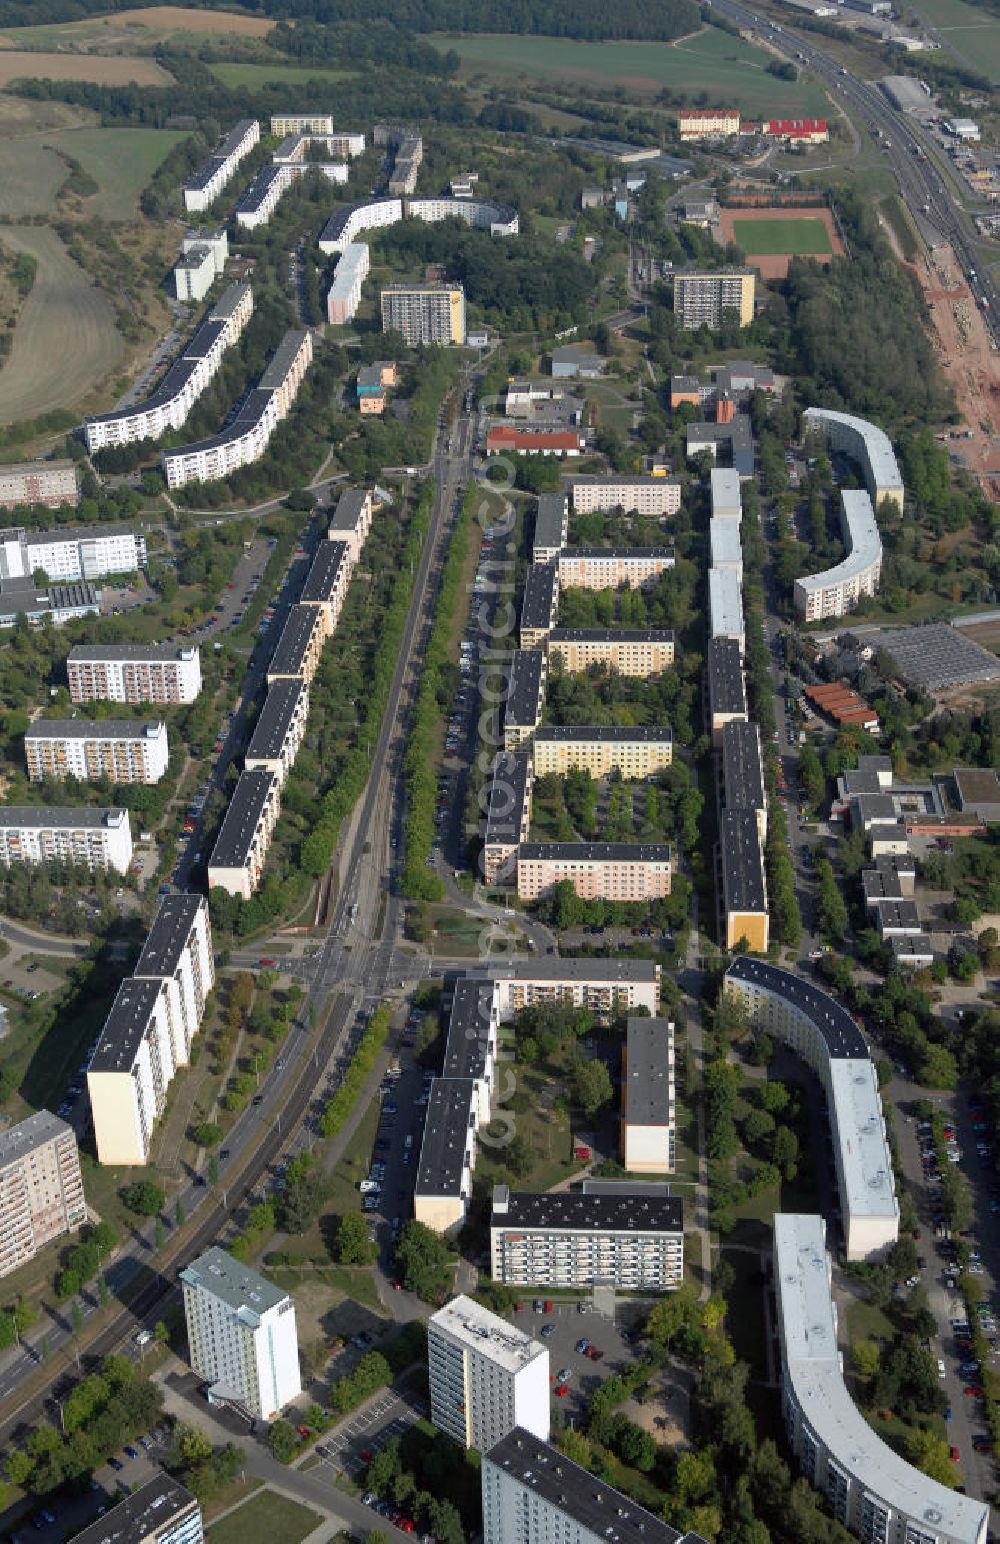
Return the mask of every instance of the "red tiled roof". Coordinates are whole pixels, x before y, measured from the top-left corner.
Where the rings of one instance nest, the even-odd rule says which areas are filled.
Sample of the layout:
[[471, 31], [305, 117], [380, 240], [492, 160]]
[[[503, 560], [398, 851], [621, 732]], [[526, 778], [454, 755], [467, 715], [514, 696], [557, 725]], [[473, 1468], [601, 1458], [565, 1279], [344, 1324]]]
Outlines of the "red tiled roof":
[[579, 435], [571, 431], [539, 432], [534, 433], [500, 426], [489, 430], [487, 437], [487, 450], [534, 450], [538, 451], [577, 450], [582, 449], [582, 442]]

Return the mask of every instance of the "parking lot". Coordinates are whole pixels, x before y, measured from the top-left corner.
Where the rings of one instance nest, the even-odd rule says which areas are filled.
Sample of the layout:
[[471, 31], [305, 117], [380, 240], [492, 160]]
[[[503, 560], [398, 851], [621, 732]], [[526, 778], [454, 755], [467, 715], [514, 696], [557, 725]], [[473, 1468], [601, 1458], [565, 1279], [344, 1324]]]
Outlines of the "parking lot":
[[380, 1088], [381, 1112], [374, 1145], [373, 1161], [361, 1207], [369, 1218], [371, 1236], [379, 1242], [383, 1267], [391, 1279], [394, 1275], [393, 1247], [400, 1228], [412, 1213], [412, 1198], [419, 1158], [425, 1112], [431, 1075], [423, 1071], [412, 1058], [412, 1043], [423, 1013], [414, 1009], [407, 1023], [398, 1054], [392, 1058]]
[[425, 1401], [392, 1392], [386, 1392], [364, 1411], [341, 1425], [333, 1436], [317, 1445], [316, 1454], [331, 1471], [331, 1475], [342, 1470], [354, 1479], [363, 1471], [375, 1453], [394, 1437], [400, 1437], [419, 1420], [429, 1415], [429, 1407]]
[[[529, 1292], [521, 1299], [522, 1307], [510, 1316], [518, 1328], [540, 1340], [549, 1350], [553, 1410], [561, 1410], [564, 1421], [582, 1419], [587, 1400], [609, 1374], [622, 1372], [635, 1356], [628, 1337], [635, 1332], [616, 1324], [586, 1304], [568, 1303], [553, 1300], [551, 1313], [537, 1312], [535, 1305], [542, 1305], [548, 1300]], [[645, 1305], [631, 1302], [618, 1308], [622, 1316], [634, 1307], [637, 1323], [644, 1317]], [[599, 1359], [592, 1359], [576, 1347], [584, 1340], [603, 1355]], [[559, 1373], [570, 1373], [569, 1379], [560, 1379]], [[557, 1392], [561, 1387], [567, 1390], [562, 1396]]]

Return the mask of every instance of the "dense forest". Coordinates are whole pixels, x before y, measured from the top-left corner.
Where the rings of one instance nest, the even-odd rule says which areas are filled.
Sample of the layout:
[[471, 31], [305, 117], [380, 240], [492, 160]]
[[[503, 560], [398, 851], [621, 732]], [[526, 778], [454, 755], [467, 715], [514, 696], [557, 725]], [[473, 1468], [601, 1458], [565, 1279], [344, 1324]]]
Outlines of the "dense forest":
[[[346, 22], [357, 22], [369, 27], [373, 20], [389, 20], [398, 30], [411, 32], [454, 31], [544, 34], [593, 39], [627, 38], [668, 40], [698, 29], [700, 12], [693, 0], [621, 0], [612, 8], [598, 0], [576, 0], [568, 7], [553, 0], [420, 0], [310, 0], [248, 0], [241, 9], [301, 22], [314, 21], [327, 28]], [[111, 0], [0, 0], [0, 27], [81, 20], [114, 13], [123, 7]], [[211, 9], [227, 9], [211, 0], [187, 0], [190, 5]], [[137, 8], [153, 4], [156, 0], [127, 0]]]

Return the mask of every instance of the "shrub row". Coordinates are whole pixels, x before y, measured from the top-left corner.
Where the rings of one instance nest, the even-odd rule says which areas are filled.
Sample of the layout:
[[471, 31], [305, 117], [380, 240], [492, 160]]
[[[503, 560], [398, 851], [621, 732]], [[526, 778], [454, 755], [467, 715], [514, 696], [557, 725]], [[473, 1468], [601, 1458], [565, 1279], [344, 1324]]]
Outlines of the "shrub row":
[[321, 1118], [321, 1133], [328, 1138], [337, 1134], [350, 1113], [385, 1041], [389, 1026], [390, 1008], [383, 1004], [374, 1012], [337, 1090], [326, 1105]]

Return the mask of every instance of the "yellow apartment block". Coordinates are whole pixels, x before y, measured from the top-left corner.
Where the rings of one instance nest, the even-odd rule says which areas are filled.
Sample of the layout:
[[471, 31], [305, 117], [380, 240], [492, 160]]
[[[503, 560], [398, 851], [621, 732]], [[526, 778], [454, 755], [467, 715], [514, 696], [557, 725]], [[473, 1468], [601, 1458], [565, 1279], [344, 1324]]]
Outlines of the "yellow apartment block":
[[661, 673], [675, 663], [675, 640], [673, 631], [606, 629], [554, 629], [547, 637], [548, 657], [551, 666], [558, 658], [564, 670], [570, 673], [581, 673], [595, 665], [606, 665], [621, 675], [642, 678]]
[[635, 781], [648, 779], [672, 764], [672, 736], [670, 728], [633, 728], [573, 726], [538, 728], [534, 738], [534, 774], [536, 778], [551, 772], [563, 775], [574, 769], [585, 769], [595, 779], [609, 776], [616, 769], [625, 780]]

